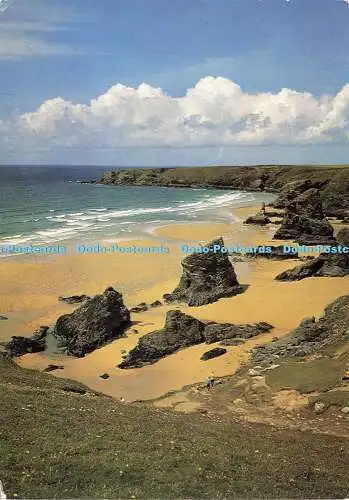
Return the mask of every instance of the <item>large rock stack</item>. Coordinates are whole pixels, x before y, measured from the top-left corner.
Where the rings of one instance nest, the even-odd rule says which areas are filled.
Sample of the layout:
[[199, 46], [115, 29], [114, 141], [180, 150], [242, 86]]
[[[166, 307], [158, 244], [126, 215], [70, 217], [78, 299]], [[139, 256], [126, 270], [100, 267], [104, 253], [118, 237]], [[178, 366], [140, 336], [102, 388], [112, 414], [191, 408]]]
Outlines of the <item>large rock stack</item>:
[[59, 343], [59, 347], [65, 347], [67, 353], [78, 357], [82, 357], [86, 354], [100, 347], [110, 341], [122, 337], [126, 328], [130, 323], [130, 314], [123, 302], [122, 295], [111, 287], [108, 287], [103, 294], [95, 296], [76, 309], [73, 313], [64, 315], [59, 317], [54, 328], [53, 333]]
[[203, 247], [211, 250], [207, 253], [194, 253], [184, 258], [182, 262], [183, 272], [179, 284], [172, 293], [163, 296], [167, 303], [178, 301], [185, 302], [190, 306], [199, 306], [217, 301], [221, 298], [233, 296], [241, 293], [246, 290], [246, 286], [240, 285], [233, 267], [228, 258], [227, 254], [219, 250], [214, 252], [216, 247], [224, 248], [224, 242], [222, 237], [209, 243]]

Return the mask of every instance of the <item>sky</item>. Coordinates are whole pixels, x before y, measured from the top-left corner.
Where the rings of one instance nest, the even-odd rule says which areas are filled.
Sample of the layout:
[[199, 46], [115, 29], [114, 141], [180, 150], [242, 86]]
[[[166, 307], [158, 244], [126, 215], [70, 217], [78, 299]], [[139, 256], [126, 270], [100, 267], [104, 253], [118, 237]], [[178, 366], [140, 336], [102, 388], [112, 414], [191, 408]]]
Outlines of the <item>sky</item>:
[[337, 163], [349, 163], [349, 0], [0, 0], [0, 163], [136, 165], [163, 165]]

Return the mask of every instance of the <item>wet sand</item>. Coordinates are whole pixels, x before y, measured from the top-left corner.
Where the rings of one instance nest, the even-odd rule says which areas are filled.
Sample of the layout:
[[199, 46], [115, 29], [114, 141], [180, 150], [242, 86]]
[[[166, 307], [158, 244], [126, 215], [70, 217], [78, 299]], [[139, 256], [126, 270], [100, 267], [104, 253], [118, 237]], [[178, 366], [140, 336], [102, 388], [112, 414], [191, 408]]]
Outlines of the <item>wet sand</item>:
[[[204, 362], [199, 356], [216, 345], [200, 345], [185, 349], [163, 359], [156, 364], [138, 369], [121, 370], [116, 367], [122, 359], [122, 350], [128, 350], [135, 346], [139, 337], [163, 326], [166, 312], [178, 306], [164, 306], [142, 313], [131, 315], [138, 333], [129, 333], [127, 338], [120, 339], [82, 358], [48, 356], [44, 354], [29, 354], [17, 360], [21, 366], [43, 369], [50, 363], [62, 364], [66, 368], [52, 373], [57, 376], [78, 380], [97, 390], [118, 398], [123, 397], [127, 401], [141, 400], [157, 398], [171, 390], [180, 390], [183, 386], [203, 381], [211, 372], [217, 377], [231, 374], [248, 358], [251, 347], [269, 341], [275, 336], [283, 335], [296, 326], [304, 317], [322, 315], [324, 307], [339, 296], [348, 293], [349, 278], [313, 278], [291, 283], [277, 282], [273, 280], [276, 274], [295, 265], [297, 260], [269, 261], [265, 259], [252, 259], [247, 262], [236, 262], [234, 266], [240, 283], [250, 285], [246, 292], [235, 297], [222, 299], [215, 303], [195, 308], [181, 306], [180, 310], [200, 319], [220, 322], [245, 323], [265, 321], [275, 326], [274, 330], [249, 341], [239, 347], [227, 347], [228, 353], [221, 357]], [[40, 325], [53, 323], [59, 315], [71, 311], [76, 307], [58, 303], [58, 295], [86, 294], [91, 295], [102, 292], [109, 284], [123, 293], [126, 306], [131, 307], [141, 301], [150, 302], [161, 298], [163, 293], [171, 291], [178, 283], [181, 270], [180, 262], [184, 255], [179, 249], [179, 242], [207, 242], [218, 236], [223, 236], [227, 244], [264, 244], [272, 239], [273, 228], [260, 228], [253, 226], [243, 226], [242, 221], [229, 224], [207, 224], [173, 225], [160, 228], [154, 233], [154, 240], [134, 243], [138, 245], [155, 245], [162, 241], [171, 248], [169, 254], [161, 255], [116, 254], [102, 255], [70, 255], [53, 258], [10, 258], [2, 265], [1, 306], [0, 313], [9, 316], [10, 320], [0, 322], [0, 334], [3, 340], [15, 334], [23, 335], [30, 334]], [[247, 207], [234, 211], [241, 219], [258, 211], [259, 207]], [[111, 376], [104, 381], [99, 376], [106, 372]]]

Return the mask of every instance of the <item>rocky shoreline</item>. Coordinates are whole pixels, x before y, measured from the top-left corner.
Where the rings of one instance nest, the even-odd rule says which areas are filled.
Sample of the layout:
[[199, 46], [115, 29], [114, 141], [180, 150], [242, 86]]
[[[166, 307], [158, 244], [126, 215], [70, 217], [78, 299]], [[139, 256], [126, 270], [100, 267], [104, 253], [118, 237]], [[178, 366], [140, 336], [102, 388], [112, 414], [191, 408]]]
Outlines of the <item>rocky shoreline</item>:
[[279, 197], [273, 205], [279, 208], [284, 208], [288, 202], [311, 188], [318, 189], [326, 216], [334, 216], [344, 218], [349, 216], [349, 166], [265, 166], [239, 166], [160, 168], [130, 168], [104, 172], [103, 178], [96, 182], [102, 184], [120, 186], [152, 186], [194, 188], [207, 188], [279, 193]]

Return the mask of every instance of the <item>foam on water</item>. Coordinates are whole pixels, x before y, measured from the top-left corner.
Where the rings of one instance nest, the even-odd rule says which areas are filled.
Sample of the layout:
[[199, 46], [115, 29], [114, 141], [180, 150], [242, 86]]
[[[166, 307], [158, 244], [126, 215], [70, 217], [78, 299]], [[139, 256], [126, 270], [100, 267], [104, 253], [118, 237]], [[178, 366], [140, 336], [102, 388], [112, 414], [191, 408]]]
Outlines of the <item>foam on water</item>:
[[[175, 223], [184, 223], [194, 219], [198, 221], [233, 221], [237, 218], [231, 213], [234, 207], [254, 204], [262, 196], [258, 194], [235, 191], [221, 191], [196, 188], [176, 190], [175, 188], [148, 188], [144, 187], [110, 188], [110, 186], [70, 184], [65, 182], [66, 186], [74, 191], [67, 198], [67, 193], [59, 187], [57, 197], [65, 196], [64, 200], [59, 198], [59, 204], [49, 192], [46, 198], [36, 196], [27, 203], [24, 196], [22, 203], [17, 206], [5, 205], [4, 236], [0, 240], [0, 245], [16, 245], [52, 243], [73, 240], [77, 241], [91, 238], [101, 240], [106, 237], [117, 238], [123, 233], [133, 233], [132, 237], [140, 237], [160, 225]], [[11, 236], [11, 229], [17, 226], [17, 232]]]

